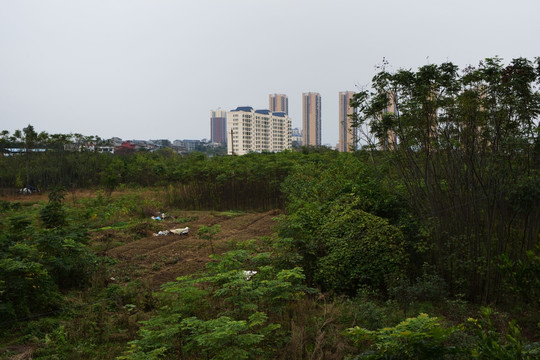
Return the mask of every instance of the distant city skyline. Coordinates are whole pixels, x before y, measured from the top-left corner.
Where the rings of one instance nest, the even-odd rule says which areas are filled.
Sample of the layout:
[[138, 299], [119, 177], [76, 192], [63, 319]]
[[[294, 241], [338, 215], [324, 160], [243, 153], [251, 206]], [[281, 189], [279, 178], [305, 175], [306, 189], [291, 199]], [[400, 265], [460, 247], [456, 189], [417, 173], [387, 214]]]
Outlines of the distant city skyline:
[[540, 44], [530, 39], [540, 32], [540, 23], [536, 18], [540, 10], [540, 2], [533, 0], [489, 0], [443, 2], [430, 0], [370, 2], [347, 0], [313, 2], [306, 0], [285, 1], [207, 0], [198, 1], [96, 0], [83, 2], [68, 0], [7, 0], [0, 3], [0, 130], [14, 131], [32, 123], [37, 132], [94, 134], [103, 138], [210, 138], [208, 111], [218, 109], [231, 110], [240, 105], [250, 105], [257, 109], [267, 109], [269, 94], [287, 94], [288, 112], [293, 127], [302, 127], [302, 93], [317, 91], [322, 99], [321, 143], [335, 146], [339, 140], [337, 92], [347, 89], [354, 91], [368, 88], [383, 59], [388, 60], [387, 70], [408, 69], [451, 61], [462, 69], [469, 65], [475, 66], [486, 57], [500, 56], [507, 65], [512, 58], [523, 57], [530, 59], [540, 55]]

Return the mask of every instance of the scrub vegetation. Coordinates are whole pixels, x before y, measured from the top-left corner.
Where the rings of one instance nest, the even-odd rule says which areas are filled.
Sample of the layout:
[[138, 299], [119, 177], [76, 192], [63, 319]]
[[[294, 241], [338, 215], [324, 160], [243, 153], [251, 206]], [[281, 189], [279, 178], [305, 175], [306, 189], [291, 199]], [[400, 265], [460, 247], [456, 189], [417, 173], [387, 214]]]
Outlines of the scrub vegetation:
[[[365, 136], [363, 150], [343, 154], [321, 147], [289, 152], [210, 157], [198, 153], [182, 156], [165, 149], [153, 153], [103, 154], [87, 151], [66, 152], [60, 144], [71, 136], [37, 134], [31, 125], [13, 135], [3, 131], [0, 182], [3, 191], [0, 206], [0, 359], [41, 359], [536, 359], [540, 357], [540, 145], [538, 119], [540, 112], [540, 60], [513, 59], [507, 66], [495, 57], [460, 72], [454, 64], [428, 65], [416, 70], [381, 71], [374, 77], [372, 89], [357, 93], [352, 103], [359, 109], [354, 120]], [[14, 193], [26, 184], [42, 191], [28, 195]], [[189, 227], [188, 234], [175, 234], [169, 230]], [[18, 147], [27, 150], [8, 156], [9, 150]]]

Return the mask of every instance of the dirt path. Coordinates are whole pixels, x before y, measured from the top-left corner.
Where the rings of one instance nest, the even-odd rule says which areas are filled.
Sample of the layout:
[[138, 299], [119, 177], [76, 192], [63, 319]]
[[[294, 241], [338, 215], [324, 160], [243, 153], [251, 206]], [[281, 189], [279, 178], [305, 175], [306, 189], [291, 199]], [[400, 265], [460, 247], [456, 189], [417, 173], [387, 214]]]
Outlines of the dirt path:
[[209, 260], [211, 249], [207, 241], [198, 239], [196, 232], [201, 225], [208, 226], [219, 224], [222, 231], [216, 235], [213, 244], [216, 254], [227, 250], [227, 243], [232, 240], [240, 241], [254, 239], [264, 236], [270, 236], [274, 233], [275, 217], [280, 213], [276, 211], [270, 211], [265, 213], [245, 213], [232, 216], [221, 215], [220, 213], [206, 212], [183, 212], [176, 218], [181, 217], [192, 220], [180, 225], [172, 220], [166, 220], [161, 224], [164, 229], [176, 228], [188, 226], [190, 230], [188, 234], [183, 235], [149, 236], [106, 251], [106, 255], [118, 260], [113, 273], [116, 282], [127, 282], [137, 278], [147, 282], [154, 287], [183, 275], [191, 274], [203, 268]]

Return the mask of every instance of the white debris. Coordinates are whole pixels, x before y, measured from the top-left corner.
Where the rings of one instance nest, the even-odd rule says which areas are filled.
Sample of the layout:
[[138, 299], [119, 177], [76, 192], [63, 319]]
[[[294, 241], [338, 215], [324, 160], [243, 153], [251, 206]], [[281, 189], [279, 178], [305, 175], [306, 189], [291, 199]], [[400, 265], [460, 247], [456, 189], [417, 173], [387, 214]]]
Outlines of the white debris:
[[188, 234], [189, 230], [189, 227], [184, 227], [186, 228], [182, 228], [167, 230], [157, 232], [159, 233], [154, 233], [153, 236], [166, 236], [170, 234], [174, 234], [179, 235], [184, 234]]
[[258, 272], [256, 271], [244, 270], [243, 273], [246, 279], [247, 280], [251, 280], [251, 278]]
[[189, 230], [189, 227], [184, 227], [186, 228], [171, 229], [170, 232], [177, 235], [186, 234], [188, 234]]

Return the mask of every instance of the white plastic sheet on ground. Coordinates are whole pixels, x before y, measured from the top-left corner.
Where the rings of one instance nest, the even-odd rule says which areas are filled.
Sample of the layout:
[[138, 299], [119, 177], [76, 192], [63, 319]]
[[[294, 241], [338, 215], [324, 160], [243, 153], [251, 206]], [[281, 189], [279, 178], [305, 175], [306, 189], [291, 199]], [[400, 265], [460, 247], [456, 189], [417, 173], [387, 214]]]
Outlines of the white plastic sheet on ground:
[[157, 232], [159, 233], [154, 233], [153, 236], [166, 236], [170, 234], [171, 233], [176, 235], [187, 234], [188, 234], [189, 230], [189, 227], [184, 227], [186, 228], [182, 228], [167, 230]]

